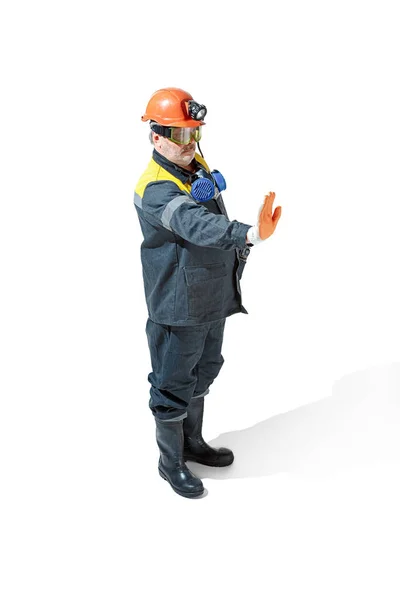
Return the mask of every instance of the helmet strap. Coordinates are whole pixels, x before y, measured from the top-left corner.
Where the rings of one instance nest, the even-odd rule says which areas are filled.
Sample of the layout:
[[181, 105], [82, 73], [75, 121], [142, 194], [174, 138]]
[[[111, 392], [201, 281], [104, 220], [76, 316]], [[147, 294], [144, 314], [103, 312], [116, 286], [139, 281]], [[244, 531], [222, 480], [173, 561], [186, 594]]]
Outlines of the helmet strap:
[[158, 134], [164, 137], [170, 137], [172, 132], [170, 127], [166, 127], [156, 123], [157, 122], [152, 121], [150, 124], [150, 127], [153, 132]]

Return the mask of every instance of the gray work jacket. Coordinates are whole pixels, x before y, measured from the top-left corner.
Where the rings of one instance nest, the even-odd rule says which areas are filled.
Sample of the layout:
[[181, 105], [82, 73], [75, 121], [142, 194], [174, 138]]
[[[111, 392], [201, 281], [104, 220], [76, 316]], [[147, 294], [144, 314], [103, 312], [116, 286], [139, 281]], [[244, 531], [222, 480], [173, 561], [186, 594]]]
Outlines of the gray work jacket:
[[[136, 185], [134, 201], [144, 239], [141, 245], [141, 256], [145, 294], [149, 318], [156, 323], [171, 325], [194, 325], [217, 320], [239, 312], [247, 313], [241, 302], [240, 280], [250, 249], [245, 240], [249, 225], [229, 220], [222, 197], [217, 188], [214, 198], [206, 202], [198, 202], [190, 195], [192, 174], [169, 161], [154, 149], [152, 159]], [[196, 153], [195, 162], [209, 172], [208, 164]]]

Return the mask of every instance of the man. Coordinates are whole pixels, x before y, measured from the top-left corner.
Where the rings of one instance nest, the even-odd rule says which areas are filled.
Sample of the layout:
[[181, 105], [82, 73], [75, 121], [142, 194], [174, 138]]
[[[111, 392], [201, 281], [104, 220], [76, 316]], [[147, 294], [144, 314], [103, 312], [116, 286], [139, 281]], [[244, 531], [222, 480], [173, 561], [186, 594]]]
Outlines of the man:
[[212, 449], [202, 438], [204, 400], [224, 361], [221, 351], [226, 317], [239, 312], [247, 313], [241, 302], [240, 280], [251, 246], [272, 235], [281, 215], [280, 206], [271, 214], [275, 193], [268, 194], [260, 211], [257, 225], [253, 226], [229, 220], [220, 192], [225, 188], [225, 180], [218, 171], [211, 172], [203, 157], [196, 153], [196, 144], [200, 139], [206, 108], [194, 101], [191, 95], [177, 87], [157, 90], [151, 97], [142, 120], [150, 122], [153, 156], [135, 189], [135, 204], [144, 238], [141, 251], [145, 293], [149, 316], [146, 327], [152, 365], [150, 399], [149, 405], [156, 421], [156, 439], [160, 450], [159, 473], [179, 495], [191, 498], [201, 495], [204, 490], [202, 482], [185, 466], [186, 459], [218, 468], [229, 465], [235, 460], [232, 451], [226, 448]]

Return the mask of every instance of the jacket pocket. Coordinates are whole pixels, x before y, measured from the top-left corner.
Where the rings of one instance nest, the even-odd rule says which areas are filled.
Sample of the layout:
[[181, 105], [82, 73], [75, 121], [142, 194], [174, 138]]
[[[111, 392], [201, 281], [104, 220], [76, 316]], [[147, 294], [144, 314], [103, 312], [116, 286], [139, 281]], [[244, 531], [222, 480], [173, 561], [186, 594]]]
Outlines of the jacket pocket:
[[198, 266], [190, 266], [184, 267], [184, 271], [187, 288], [188, 306], [188, 315], [191, 317], [205, 317], [211, 313], [220, 312], [223, 310], [225, 279], [227, 275], [227, 269], [225, 263], [217, 263]]

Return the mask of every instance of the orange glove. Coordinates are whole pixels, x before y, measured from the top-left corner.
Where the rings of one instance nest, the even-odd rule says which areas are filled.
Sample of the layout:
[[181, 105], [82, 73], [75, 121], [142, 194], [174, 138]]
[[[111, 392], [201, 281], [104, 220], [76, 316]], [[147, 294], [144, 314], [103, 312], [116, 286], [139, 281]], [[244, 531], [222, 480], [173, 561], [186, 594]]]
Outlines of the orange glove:
[[256, 244], [270, 237], [274, 232], [281, 215], [281, 206], [276, 207], [272, 215], [272, 208], [275, 197], [275, 192], [271, 192], [265, 196], [264, 202], [259, 211], [257, 225], [250, 228], [247, 233], [247, 241], [253, 244]]
[[264, 240], [271, 236], [274, 232], [281, 215], [281, 206], [276, 207], [272, 215], [272, 209], [275, 196], [275, 192], [271, 192], [265, 196], [264, 203], [261, 208], [259, 214], [258, 222], [259, 228], [259, 235], [262, 240]]

